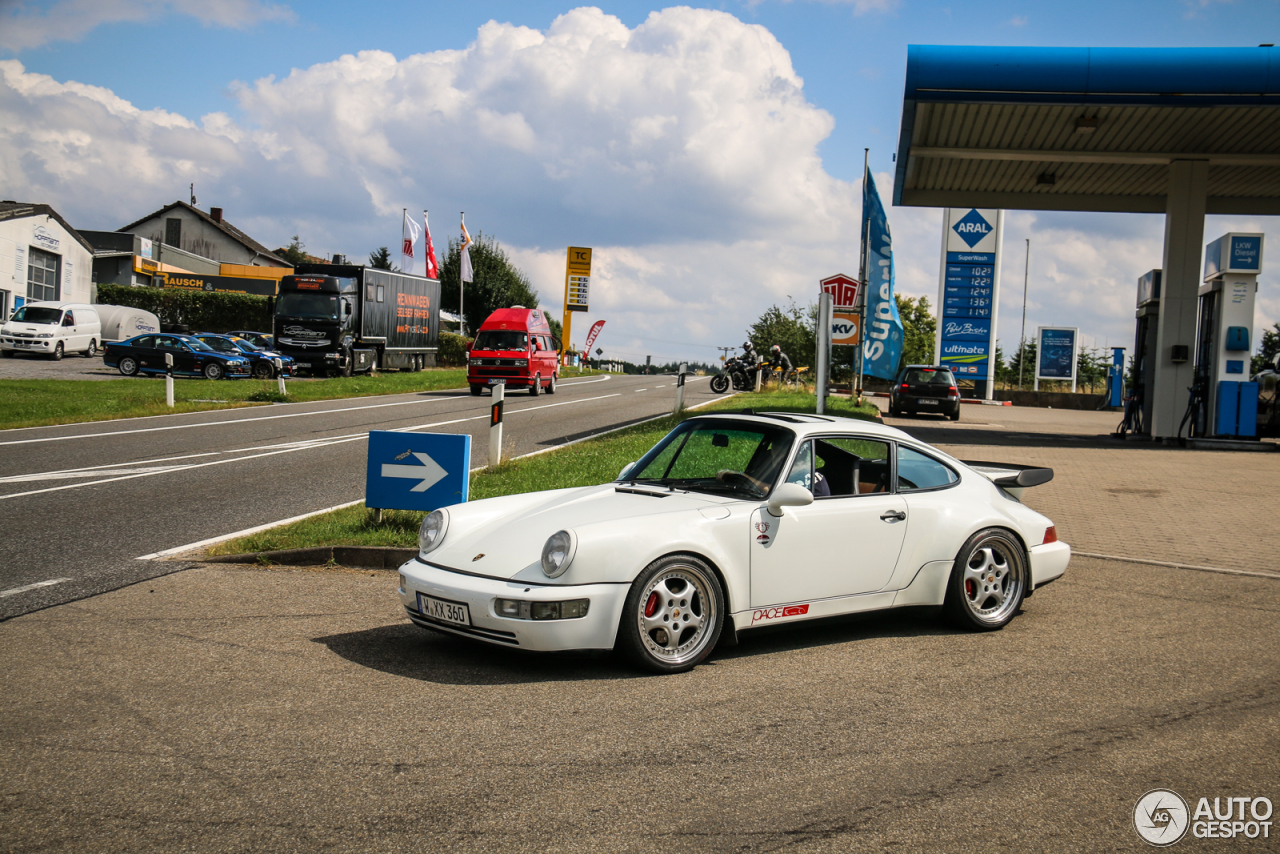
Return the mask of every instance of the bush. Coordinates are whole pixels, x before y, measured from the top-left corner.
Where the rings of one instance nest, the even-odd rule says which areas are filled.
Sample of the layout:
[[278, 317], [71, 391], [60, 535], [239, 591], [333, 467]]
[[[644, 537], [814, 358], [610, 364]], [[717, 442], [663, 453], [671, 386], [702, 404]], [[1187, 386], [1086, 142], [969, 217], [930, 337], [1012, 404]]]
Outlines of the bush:
[[113, 285], [98, 285], [98, 301], [102, 304], [127, 306], [146, 310], [156, 314], [164, 328], [184, 326], [192, 331], [223, 332], [235, 329], [254, 329], [264, 326], [270, 328], [271, 316], [268, 310], [268, 300], [266, 296]]
[[458, 367], [467, 365], [467, 355], [472, 339], [455, 333], [441, 332], [439, 336], [437, 359], [437, 365], [443, 367]]

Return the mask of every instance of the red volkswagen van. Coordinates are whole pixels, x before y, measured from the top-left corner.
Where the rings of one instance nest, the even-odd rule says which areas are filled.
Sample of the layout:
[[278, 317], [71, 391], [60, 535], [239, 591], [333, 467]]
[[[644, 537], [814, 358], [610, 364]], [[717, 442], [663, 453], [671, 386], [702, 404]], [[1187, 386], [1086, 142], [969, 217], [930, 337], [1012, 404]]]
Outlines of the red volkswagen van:
[[545, 391], [554, 395], [558, 376], [558, 342], [553, 339], [545, 314], [540, 310], [516, 306], [494, 311], [482, 324], [470, 349], [468, 361], [468, 380], [472, 395], [479, 395], [484, 388], [504, 379], [507, 388], [527, 388], [533, 396]]

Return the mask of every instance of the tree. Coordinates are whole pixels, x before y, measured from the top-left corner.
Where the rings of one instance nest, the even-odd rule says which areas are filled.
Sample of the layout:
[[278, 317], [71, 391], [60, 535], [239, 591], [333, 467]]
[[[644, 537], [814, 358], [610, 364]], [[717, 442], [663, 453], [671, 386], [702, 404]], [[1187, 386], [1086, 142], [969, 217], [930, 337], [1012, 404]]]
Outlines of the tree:
[[292, 238], [291, 242], [284, 250], [281, 257], [291, 265], [295, 267], [308, 262], [309, 257], [305, 250], [305, 246], [296, 233]]
[[765, 358], [769, 358], [770, 348], [776, 344], [787, 354], [795, 367], [812, 367], [816, 365], [816, 337], [811, 311], [802, 310], [792, 301], [786, 310], [774, 305], [767, 309], [751, 327], [748, 336], [759, 353]]
[[1020, 349], [1010, 361], [1009, 366], [1011, 381], [1017, 388], [1024, 389], [1034, 384], [1036, 365], [1037, 342], [1033, 337], [1024, 341]]
[[915, 364], [933, 365], [935, 359], [934, 350], [937, 322], [931, 311], [930, 304], [926, 296], [922, 296], [917, 299], [895, 294], [895, 299], [904, 329], [902, 365]]
[[1277, 357], [1280, 353], [1280, 323], [1275, 323], [1272, 330], [1265, 330], [1262, 335], [1258, 354], [1252, 358], [1252, 373], [1256, 374], [1263, 370], [1277, 368]]
[[[530, 308], [538, 308], [538, 295], [525, 274], [516, 267], [495, 239], [477, 231], [470, 249], [474, 281], [465, 285], [465, 296], [462, 300], [466, 328], [473, 333], [494, 310], [520, 305]], [[446, 257], [440, 271], [441, 305], [444, 310], [457, 313], [459, 309], [461, 242], [450, 238]]]
[[383, 246], [369, 254], [369, 266], [373, 268], [399, 272], [400, 268], [392, 264], [388, 246]]
[[1077, 355], [1077, 388], [1082, 388], [1087, 385], [1090, 393], [1094, 393], [1095, 385], [1101, 384], [1105, 391], [1106, 381], [1111, 365], [1110, 355], [1102, 348], [1080, 348]]

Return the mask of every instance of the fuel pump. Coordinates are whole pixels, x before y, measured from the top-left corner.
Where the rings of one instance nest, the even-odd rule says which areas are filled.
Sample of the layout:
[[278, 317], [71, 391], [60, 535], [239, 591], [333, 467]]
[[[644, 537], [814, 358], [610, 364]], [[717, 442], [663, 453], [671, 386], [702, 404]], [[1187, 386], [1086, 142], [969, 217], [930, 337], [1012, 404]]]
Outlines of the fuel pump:
[[1139, 278], [1135, 313], [1136, 321], [1135, 341], [1128, 392], [1124, 400], [1124, 418], [1115, 434], [1123, 438], [1129, 432], [1138, 437], [1149, 438], [1149, 428], [1153, 399], [1155, 356], [1159, 351], [1158, 340], [1158, 321], [1162, 276], [1162, 270], [1155, 269], [1149, 271]]
[[1258, 384], [1249, 380], [1250, 353], [1258, 275], [1262, 272], [1263, 234], [1227, 233], [1206, 246], [1204, 283], [1199, 290], [1199, 305], [1194, 384], [1184, 425], [1190, 427], [1190, 436], [1204, 436], [1254, 438], [1257, 433]]

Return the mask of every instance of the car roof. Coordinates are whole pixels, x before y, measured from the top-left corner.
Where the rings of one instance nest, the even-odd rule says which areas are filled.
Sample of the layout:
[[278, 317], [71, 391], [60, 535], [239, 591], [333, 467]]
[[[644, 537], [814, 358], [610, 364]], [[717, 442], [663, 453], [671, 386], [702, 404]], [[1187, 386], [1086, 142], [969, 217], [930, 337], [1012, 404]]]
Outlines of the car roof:
[[786, 412], [709, 412], [693, 418], [725, 418], [771, 424], [783, 423], [800, 436], [805, 436], [847, 431], [899, 441], [906, 441], [912, 444], [923, 444], [903, 431], [877, 422], [836, 416]]

